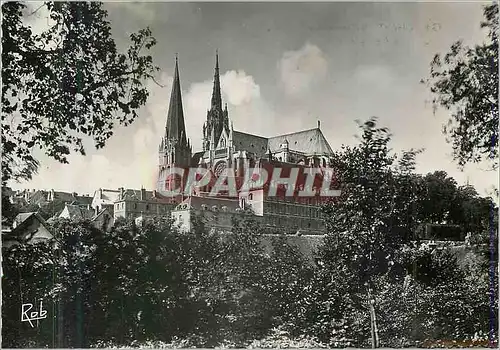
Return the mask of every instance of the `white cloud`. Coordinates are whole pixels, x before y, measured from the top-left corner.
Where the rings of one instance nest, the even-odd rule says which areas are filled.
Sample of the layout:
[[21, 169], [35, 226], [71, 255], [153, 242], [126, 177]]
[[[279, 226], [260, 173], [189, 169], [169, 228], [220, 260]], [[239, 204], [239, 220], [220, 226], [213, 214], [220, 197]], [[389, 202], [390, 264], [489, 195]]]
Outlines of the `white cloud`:
[[298, 95], [306, 91], [326, 75], [328, 68], [328, 62], [322, 50], [316, 46], [307, 42], [302, 48], [296, 51], [285, 52], [277, 65], [280, 71], [281, 81], [285, 90], [288, 95]]
[[[259, 125], [265, 125], [265, 121], [269, 119], [271, 112], [264, 100], [261, 98], [259, 85], [255, 83], [254, 78], [241, 71], [229, 71], [221, 75], [221, 90], [223, 101], [228, 103], [229, 118], [234, 122], [234, 129], [252, 131], [258, 133], [264, 131], [259, 129]], [[194, 149], [201, 149], [201, 142], [202, 128], [207, 116], [207, 111], [210, 107], [212, 91], [213, 91], [213, 81], [208, 80], [203, 82], [192, 84], [187, 92], [184, 96], [186, 125], [188, 136], [191, 138]]]
[[228, 101], [228, 103], [234, 106], [238, 106], [251, 103], [254, 100], [260, 98], [260, 88], [254, 81], [253, 76], [248, 76], [245, 72], [240, 70], [241, 71], [230, 71], [224, 74], [221, 79], [222, 81], [223, 91], [224, 95]]

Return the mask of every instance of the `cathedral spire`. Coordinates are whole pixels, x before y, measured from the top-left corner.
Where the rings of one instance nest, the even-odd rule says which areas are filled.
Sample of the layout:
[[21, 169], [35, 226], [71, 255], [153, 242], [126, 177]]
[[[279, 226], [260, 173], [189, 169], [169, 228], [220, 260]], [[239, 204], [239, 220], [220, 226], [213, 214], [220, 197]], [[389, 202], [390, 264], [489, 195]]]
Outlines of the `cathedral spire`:
[[179, 74], [178, 63], [178, 58], [176, 53], [175, 60], [175, 68], [169, 107], [167, 118], [165, 134], [165, 138], [171, 140], [175, 139], [182, 142], [186, 139], [186, 133], [184, 117], [181, 91]]
[[221, 88], [220, 83], [219, 61], [218, 50], [216, 50], [216, 61], [214, 77], [214, 81], [212, 98], [211, 103], [212, 108], [222, 108]]

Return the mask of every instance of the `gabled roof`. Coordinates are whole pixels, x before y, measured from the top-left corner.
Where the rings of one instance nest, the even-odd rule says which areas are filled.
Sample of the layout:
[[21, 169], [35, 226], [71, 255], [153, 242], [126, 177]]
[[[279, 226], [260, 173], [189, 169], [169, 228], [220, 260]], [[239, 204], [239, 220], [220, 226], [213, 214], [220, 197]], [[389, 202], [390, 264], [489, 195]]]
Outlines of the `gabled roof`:
[[[141, 200], [141, 190], [131, 189], [124, 189], [123, 196], [122, 200]], [[153, 196], [153, 191], [145, 191], [145, 196], [143, 200], [148, 200], [152, 198]]]
[[102, 189], [95, 191], [94, 198], [99, 194], [99, 191], [102, 191], [102, 199], [102, 204], [114, 204], [118, 199], [120, 194], [120, 190], [103, 189]]
[[112, 216], [108, 209], [109, 208], [105, 208], [101, 210], [97, 213], [91, 218], [91, 221], [95, 221], [96, 220], [102, 216], [106, 213], [108, 213], [108, 215]]
[[82, 196], [77, 195], [75, 198], [74, 202], [77, 202], [78, 204], [85, 205], [90, 205], [92, 202], [93, 198], [89, 196]]
[[279, 151], [282, 143], [286, 140], [288, 141], [290, 150], [301, 152], [307, 155], [322, 154], [332, 155], [333, 151], [328, 142], [319, 128], [312, 129], [288, 134], [280, 135], [268, 139], [268, 147], [272, 152]]
[[33, 215], [38, 214], [35, 212], [29, 212], [25, 213], [20, 213], [16, 216], [14, 220], [14, 224], [16, 227], [29, 218]]
[[[92, 197], [88, 196], [77, 195], [76, 193], [65, 192], [61, 191], [53, 191], [53, 201], [58, 202], [66, 202], [70, 203], [76, 201], [81, 204], [91, 204], [92, 200]], [[47, 202], [48, 198], [51, 193], [51, 191], [42, 190], [38, 190], [30, 196], [29, 202], [32, 204], [43, 204]]]
[[306, 155], [323, 154], [328, 155], [332, 155], [333, 151], [328, 142], [319, 128], [312, 129], [286, 134], [276, 136], [268, 138], [261, 136], [235, 131], [233, 131], [233, 144], [237, 150], [245, 150], [261, 156], [265, 154], [269, 149], [273, 152], [281, 151], [281, 145], [287, 140], [289, 144], [289, 149], [293, 151], [304, 153]]
[[92, 210], [86, 209], [78, 205], [66, 204], [65, 209], [67, 209], [69, 216], [70, 219], [88, 219], [92, 218], [93, 214], [94, 214]]
[[54, 191], [54, 200], [66, 202], [71, 202], [75, 200], [76, 198], [73, 193], [64, 192], [58, 191]]
[[47, 194], [48, 192], [44, 190], [38, 190], [31, 194], [30, 195], [29, 200], [28, 200], [30, 204], [36, 204], [43, 203], [47, 201]]
[[[172, 198], [161, 195], [158, 191], [149, 191], [145, 190], [145, 195], [143, 201], [153, 202], [160, 203], [171, 203]], [[131, 189], [124, 189], [123, 196], [122, 200], [131, 201], [141, 201], [141, 190]]]
[[37, 220], [47, 231], [51, 232], [51, 230], [47, 223], [39, 213], [35, 212], [30, 212], [28, 213], [22, 213], [18, 214], [14, 220], [15, 226], [9, 233], [4, 233], [3, 236], [9, 239], [13, 239], [17, 240], [22, 239], [30, 239], [31, 237], [26, 236], [30, 233], [25, 231], [25, 228], [28, 227], [33, 220]]
[[252, 152], [256, 154], [261, 155], [265, 154], [268, 147], [268, 138], [251, 134], [241, 132], [237, 131], [233, 131], [233, 144], [237, 151], [244, 150]]

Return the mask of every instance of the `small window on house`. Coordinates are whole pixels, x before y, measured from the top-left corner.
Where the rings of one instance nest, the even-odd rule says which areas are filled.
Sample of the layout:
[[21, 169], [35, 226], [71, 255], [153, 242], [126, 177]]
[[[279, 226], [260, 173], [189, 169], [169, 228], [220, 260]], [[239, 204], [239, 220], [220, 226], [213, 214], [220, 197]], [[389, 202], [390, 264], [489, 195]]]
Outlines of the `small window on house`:
[[137, 203], [134, 203], [134, 209], [137, 209]]
[[253, 200], [253, 193], [250, 193], [248, 197], [250, 199], [248, 200]]
[[149, 210], [150, 207], [149, 204], [146, 204], [146, 210]]

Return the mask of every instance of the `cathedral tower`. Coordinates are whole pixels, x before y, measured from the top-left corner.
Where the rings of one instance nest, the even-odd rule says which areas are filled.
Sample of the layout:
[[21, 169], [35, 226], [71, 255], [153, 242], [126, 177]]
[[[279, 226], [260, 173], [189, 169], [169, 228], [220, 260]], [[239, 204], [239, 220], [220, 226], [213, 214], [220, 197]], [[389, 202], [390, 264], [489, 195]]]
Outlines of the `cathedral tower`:
[[208, 150], [210, 146], [210, 141], [212, 134], [212, 129], [213, 131], [216, 144], [217, 143], [224, 129], [228, 135], [229, 133], [229, 124], [227, 106], [223, 111], [221, 92], [220, 80], [219, 63], [218, 52], [216, 52], [216, 61], [214, 77], [213, 91], [211, 101], [211, 107], [207, 114], [207, 120], [203, 127], [203, 150]]
[[164, 136], [162, 138], [159, 147], [159, 168], [160, 172], [159, 185], [163, 186], [168, 179], [168, 169], [174, 167], [188, 167], [190, 163], [192, 148], [186, 134], [180, 82], [177, 55], [176, 57], [174, 76]]

